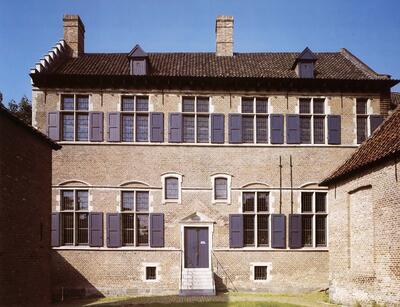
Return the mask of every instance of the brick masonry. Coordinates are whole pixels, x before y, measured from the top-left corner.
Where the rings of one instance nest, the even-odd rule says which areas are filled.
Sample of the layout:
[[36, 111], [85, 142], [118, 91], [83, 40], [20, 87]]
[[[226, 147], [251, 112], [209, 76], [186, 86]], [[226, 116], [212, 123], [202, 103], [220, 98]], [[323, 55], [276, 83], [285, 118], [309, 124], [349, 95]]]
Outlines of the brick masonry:
[[390, 161], [370, 169], [339, 183], [335, 186], [330, 187], [329, 193], [330, 213], [329, 231], [330, 259], [329, 263], [330, 275], [330, 296], [334, 301], [347, 304], [376, 302], [382, 304], [395, 305], [400, 303], [400, 215], [399, 211], [400, 193], [396, 163], [398, 161]]
[[49, 213], [51, 209], [51, 176], [52, 158], [50, 145], [42, 140], [28, 129], [10, 119], [1, 110], [0, 115], [0, 249], [0, 306], [25, 306], [28, 301], [30, 306], [46, 306], [50, 304], [50, 218]]

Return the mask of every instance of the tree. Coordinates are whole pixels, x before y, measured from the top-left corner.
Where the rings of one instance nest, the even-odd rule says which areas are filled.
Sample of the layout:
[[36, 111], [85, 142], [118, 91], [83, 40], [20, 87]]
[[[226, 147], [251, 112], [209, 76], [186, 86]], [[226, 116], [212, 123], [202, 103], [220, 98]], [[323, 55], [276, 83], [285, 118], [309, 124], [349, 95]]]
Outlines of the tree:
[[31, 104], [29, 100], [26, 96], [23, 96], [20, 101], [21, 102], [17, 103], [13, 100], [10, 101], [8, 105], [8, 110], [15, 115], [23, 121], [28, 124], [31, 125], [32, 119], [32, 109]]

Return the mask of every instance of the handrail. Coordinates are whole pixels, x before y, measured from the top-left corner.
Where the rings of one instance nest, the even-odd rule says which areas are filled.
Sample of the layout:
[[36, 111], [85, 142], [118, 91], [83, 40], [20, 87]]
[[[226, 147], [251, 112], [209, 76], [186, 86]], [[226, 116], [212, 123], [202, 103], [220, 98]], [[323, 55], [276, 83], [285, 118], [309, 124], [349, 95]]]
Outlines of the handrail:
[[238, 291], [228, 273], [224, 268], [221, 263], [216, 256], [213, 250], [211, 250], [211, 252], [215, 259], [217, 263], [217, 271], [218, 273], [218, 268], [221, 267], [222, 271], [223, 269], [224, 274], [229, 280], [232, 285], [234, 292], [238, 292]]

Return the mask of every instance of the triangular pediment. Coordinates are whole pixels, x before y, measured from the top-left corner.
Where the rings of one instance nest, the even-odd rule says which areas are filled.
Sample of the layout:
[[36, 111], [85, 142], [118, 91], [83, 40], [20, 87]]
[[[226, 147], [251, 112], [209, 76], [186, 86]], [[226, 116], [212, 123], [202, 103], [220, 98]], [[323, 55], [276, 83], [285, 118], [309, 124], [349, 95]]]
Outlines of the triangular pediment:
[[147, 57], [147, 53], [141, 48], [139, 44], [137, 44], [130, 52], [128, 55], [129, 58], [138, 58]]
[[312, 52], [307, 46], [297, 58], [297, 61], [315, 61], [317, 59], [313, 52]]
[[195, 212], [187, 216], [180, 221], [180, 223], [212, 223], [215, 221], [213, 220], [207, 216], [199, 212]]

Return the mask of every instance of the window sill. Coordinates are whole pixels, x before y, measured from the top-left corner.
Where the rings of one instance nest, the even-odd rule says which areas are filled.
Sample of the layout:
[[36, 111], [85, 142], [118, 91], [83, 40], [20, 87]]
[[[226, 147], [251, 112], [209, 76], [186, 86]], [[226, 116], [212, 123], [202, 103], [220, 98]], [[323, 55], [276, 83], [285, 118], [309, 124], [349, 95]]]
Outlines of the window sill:
[[326, 247], [322, 248], [323, 247], [313, 248], [305, 248], [293, 249], [287, 248], [283, 249], [267, 247], [244, 247], [242, 248], [214, 248], [213, 251], [225, 251], [236, 252], [234, 251], [241, 252], [256, 252], [261, 251], [282, 252], [327, 252], [330, 250]]
[[126, 246], [113, 248], [107, 247], [101, 247], [79, 246], [61, 246], [59, 247], [52, 247], [53, 250], [77, 250], [83, 251], [81, 250], [92, 251], [181, 251], [181, 249], [175, 248], [167, 248], [163, 247], [163, 248], [139, 246], [137, 247], [130, 247]]

